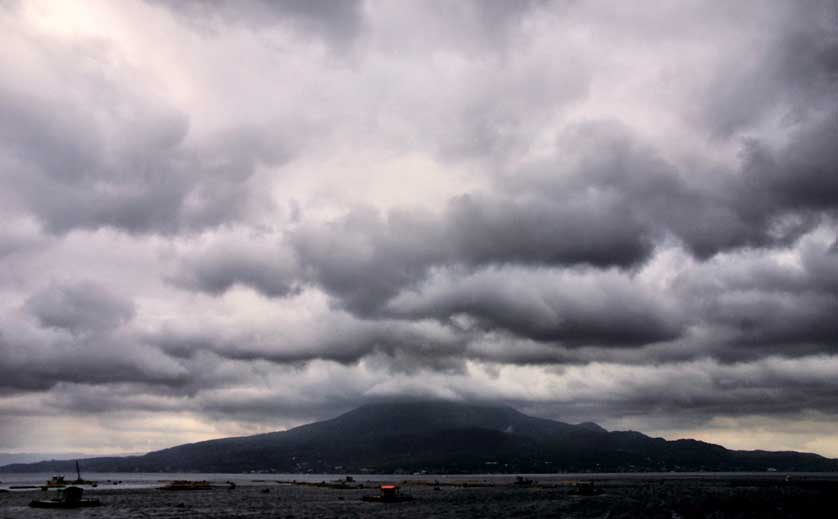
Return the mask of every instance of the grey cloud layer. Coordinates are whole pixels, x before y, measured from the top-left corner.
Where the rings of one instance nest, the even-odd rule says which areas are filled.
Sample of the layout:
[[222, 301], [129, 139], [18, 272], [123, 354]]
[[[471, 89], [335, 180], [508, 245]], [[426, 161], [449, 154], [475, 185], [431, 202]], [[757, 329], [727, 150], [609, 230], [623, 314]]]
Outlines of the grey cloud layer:
[[[394, 212], [385, 217], [371, 210], [355, 210], [342, 219], [326, 224], [302, 226], [276, 241], [294, 257], [293, 269], [271, 260], [269, 254], [238, 261], [235, 254], [217, 260], [205, 255], [211, 270], [225, 273], [219, 279], [208, 280], [203, 289], [215, 292], [221, 279], [238, 279], [269, 296], [278, 294], [274, 283], [290, 284], [289, 278], [322, 287], [350, 312], [363, 316], [385, 315], [388, 302], [403, 292], [417, 291], [433, 270], [447, 268], [469, 280], [463, 295], [450, 295], [426, 304], [424, 312], [413, 312], [412, 317], [446, 319], [457, 313], [467, 313], [532, 339], [589, 343], [639, 345], [677, 338], [684, 330], [660, 309], [641, 309], [624, 298], [625, 291], [609, 284], [608, 274], [602, 274], [601, 291], [612, 306], [596, 306], [585, 291], [572, 286], [566, 298], [588, 308], [591, 322], [597, 313], [612, 325], [610, 333], [593, 323], [586, 327], [577, 322], [578, 314], [560, 306], [555, 311], [556, 326], [539, 325], [538, 310], [525, 302], [529, 273], [513, 269], [468, 279], [469, 273], [509, 265], [537, 268], [637, 268], [653, 256], [655, 242], [674, 235], [703, 261], [728, 249], [733, 256], [749, 247], [786, 247], [824, 221], [831, 221], [832, 205], [820, 212], [821, 201], [801, 197], [793, 201], [794, 193], [778, 187], [771, 177], [757, 187], [753, 181], [754, 169], [718, 179], [717, 191], [700, 192], [670, 167], [627, 142], [624, 132], [599, 125], [581, 130], [592, 150], [581, 154], [578, 168], [552, 182], [541, 163], [535, 173], [523, 172], [516, 197], [473, 195], [451, 200], [440, 215], [414, 212]], [[695, 319], [740, 329], [754, 327], [747, 340], [766, 343], [828, 342], [834, 338], [827, 317], [834, 309], [834, 296], [797, 294], [789, 297], [759, 293], [732, 299], [722, 289]], [[833, 255], [813, 252], [811, 244], [802, 256], [818, 278], [809, 284], [831, 283]], [[831, 165], [827, 147], [807, 158], [819, 165], [812, 171], [828, 172]], [[806, 170], [787, 168], [783, 182], [795, 176], [803, 183], [811, 181]], [[565, 288], [553, 278], [545, 284], [547, 293], [563, 293]], [[455, 293], [459, 284], [457, 274], [447, 281]], [[776, 265], [777, 276], [793, 276], [788, 270]], [[517, 312], [509, 304], [518, 299]], [[778, 317], [788, 312], [786, 324]]]
[[224, 0], [203, 1], [199, 0], [174, 1], [169, 0], [150, 0], [150, 3], [164, 6], [183, 18], [186, 23], [191, 23], [202, 29], [213, 31], [222, 31], [226, 25], [239, 23], [251, 27], [264, 29], [287, 23], [307, 34], [313, 33], [322, 35], [328, 40], [335, 40], [335, 43], [345, 43], [357, 35], [363, 22], [362, 15], [362, 2], [355, 0], [336, 2], [325, 0], [252, 0], [235, 2]]
[[[82, 228], [114, 227], [131, 232], [175, 232], [218, 225], [239, 219], [249, 210], [262, 203], [258, 189], [251, 185], [256, 165], [282, 163], [289, 155], [289, 142], [274, 129], [233, 128], [215, 133], [199, 142], [186, 142], [190, 131], [190, 119], [155, 92], [141, 92], [131, 76], [137, 72], [115, 59], [95, 40], [68, 43], [57, 38], [44, 38], [33, 45], [33, 36], [22, 30], [7, 35], [11, 50], [20, 50], [21, 55], [4, 55], [6, 68], [14, 68], [18, 59], [28, 58], [26, 74], [19, 77], [6, 74], [0, 82], [0, 159], [2, 180], [6, 188], [0, 196], [5, 205], [33, 214], [48, 231], [61, 233]], [[105, 74], [99, 64], [115, 68], [117, 74]]]
[[113, 328], [133, 317], [135, 312], [132, 302], [92, 282], [83, 282], [67, 286], [53, 285], [34, 295], [25, 302], [25, 309], [36, 318], [42, 326], [65, 329], [75, 333]]
[[[655, 414], [665, 421], [712, 419], [714, 415], [787, 414], [806, 409], [838, 414], [834, 376], [838, 305], [838, 19], [830, 2], [739, 3], [725, 8], [689, 1], [649, 10], [596, 2], [440, 2], [218, 1], [81, 4], [78, 9], [102, 9], [118, 29], [80, 25], [75, 32], [32, 14], [24, 2], [0, 5], [0, 67], [17, 72], [0, 76], [0, 219], [0, 300], [0, 416], [61, 413], [172, 413], [181, 408], [200, 417], [253, 423], [283, 414], [282, 426], [342, 410], [362, 401], [410, 395], [502, 400], [579, 418]], [[137, 33], [128, 16], [147, 16], [149, 27]], [[382, 174], [379, 164], [397, 164]]]
[[544, 342], [556, 342], [565, 346], [596, 345], [636, 346], [674, 339], [683, 334], [684, 320], [675, 309], [656, 299], [661, 296], [616, 274], [559, 274], [547, 271], [515, 271], [494, 269], [470, 275], [440, 276], [419, 293], [406, 293], [392, 301], [388, 308], [394, 314], [407, 317], [432, 317], [445, 321], [463, 315], [476, 319], [477, 326], [506, 330], [517, 336]]

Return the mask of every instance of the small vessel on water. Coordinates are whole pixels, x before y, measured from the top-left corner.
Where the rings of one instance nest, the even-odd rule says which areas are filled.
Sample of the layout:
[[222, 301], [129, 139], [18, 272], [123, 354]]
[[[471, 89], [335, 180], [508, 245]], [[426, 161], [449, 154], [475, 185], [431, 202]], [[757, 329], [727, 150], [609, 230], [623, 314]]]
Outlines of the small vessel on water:
[[77, 460], [75, 463], [77, 474], [76, 480], [71, 481], [67, 481], [63, 475], [56, 475], [51, 477], [46, 483], [47, 484], [41, 486], [41, 490], [56, 489], [60, 489], [68, 486], [69, 485], [88, 485], [96, 487], [98, 482], [85, 480], [81, 477], [79, 464]]
[[68, 483], [75, 485], [90, 485], [96, 487], [98, 482], [94, 481], [90, 481], [82, 479], [80, 472], [79, 462], [76, 460], [75, 465], [77, 473], [77, 479]]
[[401, 494], [398, 485], [380, 485], [380, 494], [377, 496], [363, 496], [361, 501], [372, 502], [382, 502], [389, 503], [411, 501], [415, 498], [406, 494]]
[[67, 486], [67, 482], [65, 481], [65, 477], [62, 475], [54, 475], [48, 480], [47, 480], [46, 484], [41, 486], [41, 490], [45, 490], [53, 488], [63, 488]]
[[35, 508], [74, 508], [100, 506], [101, 502], [97, 499], [82, 499], [83, 489], [76, 486], [71, 486], [59, 490], [58, 497], [53, 499], [32, 500], [28, 506]]
[[513, 484], [520, 487], [527, 487], [532, 486], [535, 482], [534, 480], [520, 476], [516, 476], [516, 479]]
[[579, 481], [574, 483], [571, 493], [576, 495], [583, 496], [591, 496], [598, 495], [603, 493], [601, 489], [595, 487], [594, 481]]

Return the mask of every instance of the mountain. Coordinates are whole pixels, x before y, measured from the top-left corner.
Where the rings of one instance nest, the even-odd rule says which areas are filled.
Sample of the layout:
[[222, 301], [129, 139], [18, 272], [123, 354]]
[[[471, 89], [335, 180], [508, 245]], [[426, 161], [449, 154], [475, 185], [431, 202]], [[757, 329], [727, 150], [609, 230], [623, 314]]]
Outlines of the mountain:
[[[84, 472], [239, 472], [256, 471], [334, 473], [380, 473], [425, 471], [441, 473], [505, 472], [509, 473], [647, 471], [763, 471], [772, 468], [781, 471], [838, 471], [838, 461], [813, 454], [790, 452], [733, 451], [717, 445], [694, 440], [669, 441], [632, 431], [608, 431], [595, 423], [571, 424], [524, 415], [510, 407], [442, 402], [402, 402], [365, 405], [333, 419], [301, 426], [287, 431], [186, 444], [138, 456], [93, 458], [82, 461]], [[0, 472], [69, 472], [74, 469], [72, 460], [0, 466]]]
[[73, 460], [90, 456], [86, 454], [70, 452], [60, 453], [10, 453], [0, 452], [0, 466], [16, 463], [29, 463], [46, 460]]

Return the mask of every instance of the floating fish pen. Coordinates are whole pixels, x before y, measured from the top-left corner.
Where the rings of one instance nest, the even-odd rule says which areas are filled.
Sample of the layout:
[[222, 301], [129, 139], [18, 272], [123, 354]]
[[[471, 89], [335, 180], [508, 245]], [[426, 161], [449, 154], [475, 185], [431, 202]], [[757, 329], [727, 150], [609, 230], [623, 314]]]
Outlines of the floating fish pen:
[[160, 490], [175, 491], [204, 490], [210, 490], [212, 487], [208, 481], [198, 481], [179, 480], [175, 481], [172, 481], [160, 488]]

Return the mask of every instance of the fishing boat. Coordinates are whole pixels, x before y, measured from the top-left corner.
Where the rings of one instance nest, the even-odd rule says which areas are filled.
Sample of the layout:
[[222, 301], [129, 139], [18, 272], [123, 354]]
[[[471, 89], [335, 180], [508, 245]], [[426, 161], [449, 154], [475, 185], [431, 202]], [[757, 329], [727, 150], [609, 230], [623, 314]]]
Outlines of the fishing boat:
[[596, 488], [593, 481], [579, 481], [574, 483], [571, 493], [576, 495], [585, 496], [592, 496], [602, 494], [602, 489]]
[[56, 488], [63, 488], [67, 486], [67, 482], [65, 481], [65, 477], [62, 475], [54, 475], [48, 480], [47, 480], [46, 484], [41, 486], [41, 490], [46, 490]]
[[372, 502], [378, 502], [389, 503], [411, 501], [415, 498], [406, 494], [401, 494], [398, 485], [380, 485], [380, 494], [377, 496], [363, 496], [361, 501]]
[[50, 499], [34, 500], [29, 503], [29, 506], [35, 508], [59, 508], [64, 509], [73, 508], [101, 506], [99, 499], [82, 499], [83, 489], [76, 486], [71, 486], [58, 490], [58, 498]]
[[56, 475], [51, 477], [45, 484], [40, 487], [42, 490], [59, 489], [66, 487], [69, 485], [89, 485], [95, 487], [98, 485], [96, 481], [90, 481], [82, 479], [80, 472], [80, 468], [77, 460], [75, 463], [77, 474], [76, 480], [71, 481], [67, 481], [63, 475]]
[[77, 473], [77, 479], [73, 481], [69, 482], [69, 484], [76, 485], [89, 485], [94, 487], [98, 486], [96, 481], [91, 481], [85, 480], [81, 477], [79, 464], [76, 460], [75, 465]]
[[532, 486], [535, 482], [534, 480], [520, 476], [516, 476], [516, 479], [513, 484], [520, 487], [527, 487]]

